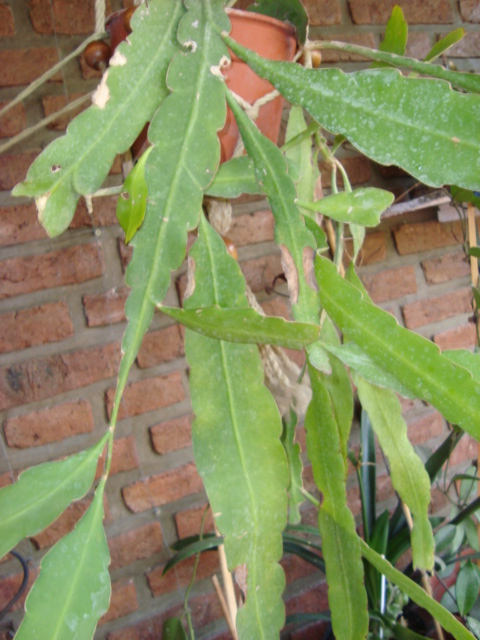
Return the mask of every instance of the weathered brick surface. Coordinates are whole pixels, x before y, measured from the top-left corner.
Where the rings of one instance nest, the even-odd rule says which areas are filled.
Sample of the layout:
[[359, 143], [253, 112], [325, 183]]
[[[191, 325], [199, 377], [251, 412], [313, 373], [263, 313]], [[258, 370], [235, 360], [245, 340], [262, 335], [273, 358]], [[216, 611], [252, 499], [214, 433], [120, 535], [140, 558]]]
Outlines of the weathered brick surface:
[[[371, 174], [370, 161], [364, 157], [358, 156], [341, 158], [340, 160], [345, 169], [351, 183], [352, 184], [361, 184], [369, 181]], [[331, 167], [325, 162], [321, 162], [320, 167], [322, 178], [322, 186], [326, 188], [331, 188]], [[337, 171], [337, 182], [338, 186], [343, 186], [343, 180], [341, 174]]]
[[122, 493], [125, 503], [130, 510], [136, 513], [150, 509], [154, 507], [173, 502], [190, 494], [198, 493], [202, 488], [203, 484], [194, 464], [195, 463], [189, 463], [183, 466], [172, 469], [166, 472], [131, 484], [122, 489]]
[[77, 245], [49, 253], [9, 259], [0, 262], [0, 299], [6, 298], [49, 288], [79, 283], [101, 277], [104, 268], [103, 257], [101, 249], [97, 244], [87, 244]]
[[432, 412], [427, 415], [408, 422], [408, 435], [411, 442], [415, 445], [421, 444], [442, 434], [445, 429], [445, 421], [439, 412]]
[[125, 320], [125, 314], [124, 307], [129, 294], [129, 287], [119, 287], [100, 294], [88, 294], [83, 297], [83, 304], [88, 326], [93, 327], [114, 324]]
[[[139, 462], [135, 440], [133, 435], [117, 438], [113, 441], [113, 448], [111, 464], [109, 475], [112, 476], [120, 472], [130, 471], [139, 467]], [[106, 455], [105, 449], [98, 461], [96, 475], [96, 479], [100, 478], [103, 472]]]
[[420, 33], [410, 32], [408, 36], [408, 40], [405, 54], [406, 56], [421, 59], [425, 58], [431, 49], [433, 44], [428, 33]]
[[0, 352], [5, 353], [25, 349], [32, 346], [62, 341], [73, 335], [74, 331], [67, 305], [61, 301], [15, 312], [0, 315], [0, 325], [3, 329], [0, 333]]
[[434, 341], [442, 350], [463, 348], [472, 349], [476, 342], [476, 331], [474, 323], [468, 323], [470, 324], [460, 326], [437, 334], [434, 337]]
[[[52, 47], [36, 47], [38, 48], [0, 50], [0, 87], [18, 86], [27, 85], [40, 76], [52, 67], [58, 62], [58, 52], [56, 48]], [[51, 79], [57, 82], [60, 78], [58, 74]]]
[[[453, 20], [453, 14], [449, 0], [425, 0], [420, 3], [415, 0], [403, 0], [401, 6], [404, 12], [406, 20], [408, 24], [436, 24], [451, 23]], [[349, 0], [349, 5], [353, 20], [357, 24], [386, 24], [396, 3], [395, 0]]]
[[72, 530], [76, 524], [84, 514], [92, 501], [90, 497], [73, 502], [51, 525], [41, 532], [30, 538], [38, 549], [43, 549], [52, 546], [61, 538]]
[[126, 616], [139, 608], [139, 604], [136, 589], [133, 580], [129, 579], [124, 579], [112, 582], [112, 591], [109, 608], [106, 614], [99, 620], [99, 626], [113, 620]]
[[137, 357], [137, 363], [140, 368], [147, 368], [155, 366], [163, 362], [171, 361], [183, 356], [184, 352], [184, 343], [180, 328], [177, 324], [169, 327], [148, 333], [144, 337], [142, 344]]
[[[201, 529], [201, 525], [205, 510], [209, 505], [204, 504], [199, 507], [192, 508], [175, 513], [175, 521], [178, 537], [180, 539], [199, 534]], [[212, 532], [214, 520], [210, 509], [209, 510], [203, 527], [204, 532]]]
[[406, 266], [393, 269], [385, 270], [374, 274], [362, 276], [362, 280], [369, 294], [376, 303], [397, 299], [409, 294], [414, 294], [417, 290], [415, 272], [413, 266]]
[[446, 223], [442, 223], [432, 221], [423, 223], [405, 224], [400, 226], [394, 230], [394, 236], [397, 248], [400, 255], [410, 255], [424, 251], [446, 247], [462, 243], [463, 239], [462, 227], [460, 222]]
[[[154, 597], [162, 596], [178, 588], [182, 588], [187, 586], [191, 580], [195, 562], [195, 558], [193, 557], [178, 563], [175, 568], [163, 575], [164, 565], [158, 567], [147, 573], [147, 578], [150, 589]], [[201, 554], [196, 573], [196, 580], [201, 580], [212, 575], [220, 570], [217, 550]]]
[[341, 8], [338, 0], [307, 0], [303, 2], [308, 14], [311, 26], [329, 26], [341, 24]]
[[140, 527], [126, 532], [109, 539], [108, 543], [109, 545], [111, 560], [110, 568], [112, 571], [135, 562], [142, 559], [148, 558], [161, 552], [163, 547], [163, 539], [160, 522], [153, 522]]
[[163, 422], [150, 428], [150, 433], [153, 449], [160, 454], [164, 454], [170, 451], [176, 450], [187, 447], [191, 445], [191, 428], [192, 416], [188, 415], [171, 420]]
[[[360, 266], [365, 266], [383, 261], [386, 257], [387, 250], [385, 234], [380, 231], [368, 234], [367, 234], [357, 259], [357, 264]], [[347, 264], [351, 261], [349, 257], [353, 257], [353, 240], [347, 240], [345, 243], [345, 253], [347, 258], [343, 264]]]
[[[9, 190], [24, 179], [27, 173], [28, 168], [39, 154], [39, 150], [35, 149], [21, 152], [22, 153], [7, 153], [0, 156], [0, 190]], [[0, 52], [0, 75], [1, 73], [1, 50]]]
[[478, 450], [478, 443], [473, 438], [466, 434], [457, 445], [449, 459], [449, 466], [452, 468], [461, 463], [468, 461], [476, 462]]
[[163, 612], [116, 630], [109, 632], [107, 636], [107, 640], [157, 640], [162, 637], [163, 623], [169, 618], [180, 614], [183, 609], [182, 605], [175, 605]]
[[[44, 111], [44, 115], [47, 117], [63, 108], [68, 104], [79, 98], [84, 94], [77, 92], [69, 95], [68, 100], [66, 95], [47, 95], [42, 98], [42, 103]], [[48, 126], [51, 129], [58, 131], [64, 131], [71, 120], [88, 107], [92, 103], [86, 99], [85, 102], [76, 108], [60, 116], [51, 122]]]
[[316, 613], [328, 610], [327, 584], [322, 582], [321, 583], [308, 588], [300, 594], [287, 599], [286, 603], [286, 612], [288, 614], [300, 611], [307, 613]]
[[[18, 591], [23, 580], [23, 572], [19, 572], [0, 579], [0, 610], [2, 610], [10, 601]], [[26, 598], [31, 587], [39, 572], [33, 567], [31, 567], [27, 584], [27, 587], [18, 600], [11, 606], [11, 611], [17, 611], [24, 606]]]
[[430, 284], [439, 284], [459, 277], [469, 276], [470, 272], [470, 266], [463, 251], [456, 251], [458, 252], [448, 253], [428, 260], [422, 261], [422, 267], [424, 271], [426, 280]]
[[459, 0], [459, 6], [462, 19], [468, 22], [476, 23], [480, 22], [480, 6], [477, 0]]
[[421, 300], [408, 304], [403, 307], [403, 314], [407, 328], [412, 329], [416, 329], [422, 326], [471, 311], [471, 301], [472, 297], [470, 289], [464, 288], [444, 295]]
[[250, 244], [268, 241], [272, 241], [274, 236], [274, 220], [271, 211], [267, 210], [256, 211], [256, 212], [239, 215], [233, 217], [231, 226], [227, 234], [234, 244], [238, 247]]
[[276, 254], [274, 255], [264, 256], [240, 262], [240, 264], [246, 280], [253, 292], [258, 292], [272, 287], [276, 277], [283, 274], [283, 270], [281, 264], [280, 256]]
[[36, 208], [34, 203], [0, 207], [0, 246], [14, 245], [46, 238], [47, 234], [38, 221]]
[[4, 427], [5, 435], [8, 446], [12, 447], [21, 448], [40, 446], [84, 433], [93, 432], [94, 422], [90, 403], [81, 400], [76, 402], [71, 402], [21, 416], [14, 417], [7, 420]]
[[451, 57], [468, 58], [477, 56], [480, 44], [480, 33], [476, 32], [467, 32], [465, 38], [452, 47], [449, 51], [449, 56]]
[[[119, 419], [138, 415], [179, 402], [185, 398], [185, 393], [182, 385], [180, 373], [177, 371], [165, 376], [161, 376], [132, 383], [126, 387], [118, 415]], [[106, 400], [108, 414], [110, 417], [115, 393], [115, 388], [110, 388], [106, 394]]]
[[[83, 34], [90, 34], [94, 31], [95, 23], [95, 4], [94, 0], [71, 0], [68, 2], [62, 2], [62, 0], [53, 0], [50, 4], [49, 0], [29, 0], [30, 16], [33, 27], [38, 34], [51, 34], [55, 33], [68, 35]], [[107, 14], [111, 12], [111, 7], [108, 1]]]
[[[20, 103], [10, 109], [4, 116], [0, 118], [0, 138], [12, 137], [20, 133], [25, 128], [26, 122], [26, 117], [24, 104]], [[0, 101], [0, 111], [9, 103], [5, 101]], [[1, 9], [2, 5], [0, 5], [0, 26], [1, 24]]]
[[120, 344], [112, 343], [105, 346], [79, 350], [62, 355], [56, 355], [32, 360], [0, 369], [0, 410], [29, 403], [56, 396], [67, 391], [83, 387], [92, 383], [115, 376], [117, 372], [120, 356]]
[[14, 20], [11, 8], [2, 2], [0, 5], [0, 37], [11, 37], [15, 36], [16, 32]]

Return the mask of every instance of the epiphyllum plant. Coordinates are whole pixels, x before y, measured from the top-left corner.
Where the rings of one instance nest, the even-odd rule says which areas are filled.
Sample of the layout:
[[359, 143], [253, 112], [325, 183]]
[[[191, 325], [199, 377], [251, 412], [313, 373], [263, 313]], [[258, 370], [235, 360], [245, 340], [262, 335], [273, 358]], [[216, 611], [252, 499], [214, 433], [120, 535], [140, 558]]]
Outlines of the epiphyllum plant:
[[[322, 200], [312, 198], [318, 150], [331, 159], [333, 177], [341, 167], [319, 131], [321, 127], [336, 135], [333, 150], [345, 139], [376, 162], [398, 165], [429, 186], [451, 184], [466, 189], [478, 189], [480, 174], [480, 78], [383, 51], [356, 50], [384, 64], [369, 70], [346, 74], [336, 68], [316, 69], [262, 59], [229, 39], [229, 20], [221, 0], [148, 0], [132, 17], [133, 34], [117, 50], [89, 109], [73, 120], [65, 136], [52, 143], [34, 162], [26, 179], [13, 193], [35, 197], [43, 226], [54, 237], [69, 226], [79, 198], [96, 195], [116, 155], [129, 147], [148, 120], [151, 149], [125, 188], [130, 201], [129, 230], [134, 251], [126, 276], [131, 292], [125, 309], [128, 320], [110, 429], [96, 445], [71, 457], [32, 468], [0, 493], [0, 555], [51, 523], [71, 503], [91, 490], [99, 455], [107, 448], [104, 471], [85, 517], [43, 558], [40, 574], [26, 601], [26, 614], [16, 638], [90, 638], [109, 601], [108, 549], [103, 528], [103, 492], [110, 466], [115, 423], [128, 374], [157, 307], [184, 323], [195, 421], [193, 427], [194, 452], [224, 544], [230, 570], [243, 573], [244, 604], [235, 620], [240, 639], [277, 638], [285, 620], [281, 596], [286, 582], [279, 563], [287, 517], [296, 518], [302, 495], [300, 459], [291, 432], [281, 442], [282, 421], [274, 400], [266, 386], [257, 343], [305, 349], [313, 396], [305, 418], [308, 453], [322, 498], [318, 517], [327, 575], [333, 629], [338, 639], [364, 638], [368, 629], [367, 600], [363, 583], [362, 556], [427, 610], [457, 638], [471, 638], [469, 631], [358, 537], [345, 492], [347, 445], [354, 407], [350, 374], [390, 463], [393, 483], [412, 517], [413, 564], [426, 572], [433, 568], [434, 544], [428, 517], [429, 480], [408, 439], [396, 392], [430, 402], [451, 422], [478, 438], [480, 434], [480, 377], [477, 355], [461, 351], [441, 353], [435, 345], [403, 328], [370, 301], [352, 267], [343, 275], [341, 261], [344, 224], [349, 224], [358, 250], [365, 225], [375, 225], [392, 198], [378, 189], [352, 190], [344, 174], [345, 189]], [[203, 195], [235, 196], [244, 191], [258, 191], [268, 198], [275, 220], [275, 238], [281, 249], [295, 321], [262, 317], [248, 305], [242, 271], [202, 212]], [[293, 105], [285, 153], [261, 135], [226, 87], [221, 71], [229, 58], [229, 48], [275, 86]], [[198, 237], [189, 254], [190, 280], [183, 311], [162, 307], [172, 273], [184, 261], [188, 231], [198, 228]], [[247, 155], [219, 167], [220, 148], [217, 134], [225, 120], [227, 102], [236, 117]], [[326, 245], [318, 212], [334, 222], [337, 242], [334, 262], [323, 256]], [[315, 46], [352, 48], [350, 44], [306, 42], [306, 56]], [[263, 2], [266, 10], [279, 3], [295, 8], [292, 15], [301, 15], [301, 6], [293, 0], [285, 3]], [[405, 77], [391, 66], [413, 69], [416, 77]], [[149, 193], [144, 207], [137, 192]], [[308, 127], [300, 106], [309, 113]]]

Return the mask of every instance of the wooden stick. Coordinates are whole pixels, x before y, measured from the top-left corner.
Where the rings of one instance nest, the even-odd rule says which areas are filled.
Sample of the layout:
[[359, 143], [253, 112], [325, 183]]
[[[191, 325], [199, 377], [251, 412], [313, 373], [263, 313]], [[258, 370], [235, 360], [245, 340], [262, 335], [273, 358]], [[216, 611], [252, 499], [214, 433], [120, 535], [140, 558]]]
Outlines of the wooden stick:
[[[467, 211], [468, 233], [468, 239], [470, 248], [477, 246], [477, 240], [475, 218], [475, 208], [472, 203], [468, 203]], [[479, 282], [478, 260], [475, 256], [470, 256], [471, 274], [471, 278], [472, 286], [477, 287]]]
[[238, 640], [238, 636], [236, 631], [235, 626], [231, 618], [229, 610], [222, 590], [219, 583], [217, 576], [213, 575], [211, 579], [217, 594], [223, 613], [232, 636], [233, 640]]
[[[218, 552], [224, 588], [226, 596], [226, 601], [228, 605], [229, 614], [235, 628], [235, 623], [237, 611], [237, 606], [232, 576], [228, 568], [224, 545], [222, 544], [218, 546]], [[219, 532], [215, 524], [215, 531], [218, 537], [220, 534]]]

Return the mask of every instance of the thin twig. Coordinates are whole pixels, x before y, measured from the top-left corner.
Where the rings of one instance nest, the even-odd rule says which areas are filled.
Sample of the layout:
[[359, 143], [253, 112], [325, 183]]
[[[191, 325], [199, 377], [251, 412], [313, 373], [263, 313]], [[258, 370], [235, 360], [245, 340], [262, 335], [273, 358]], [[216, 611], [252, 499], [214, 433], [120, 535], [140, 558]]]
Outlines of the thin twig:
[[[228, 568], [224, 545], [220, 544], [218, 547], [218, 552], [224, 587], [230, 615], [235, 628], [235, 623], [237, 611], [237, 606], [232, 576]], [[215, 528], [216, 535], [220, 535], [216, 525]]]
[[238, 640], [238, 636], [234, 625], [232, 621], [228, 607], [223, 593], [216, 575], [213, 575], [211, 579], [216, 591], [223, 613], [232, 636], [233, 640]]

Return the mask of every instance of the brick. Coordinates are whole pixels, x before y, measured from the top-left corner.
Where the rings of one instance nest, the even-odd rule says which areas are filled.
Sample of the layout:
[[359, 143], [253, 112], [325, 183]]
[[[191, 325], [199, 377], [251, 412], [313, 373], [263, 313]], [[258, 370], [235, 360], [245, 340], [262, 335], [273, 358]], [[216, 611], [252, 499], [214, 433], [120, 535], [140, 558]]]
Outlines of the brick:
[[422, 223], [406, 224], [394, 229], [394, 236], [397, 250], [400, 255], [409, 255], [463, 243], [463, 233], [460, 221], [449, 223], [441, 223], [433, 221]]
[[[185, 587], [189, 584], [192, 578], [195, 561], [195, 557], [191, 557], [179, 563], [163, 576], [164, 565], [157, 567], [146, 574], [147, 580], [153, 596], [158, 597]], [[197, 581], [211, 576], [215, 573], [220, 571], [217, 551], [215, 551], [201, 553], [195, 577]]]
[[280, 563], [285, 573], [287, 584], [290, 584], [316, 571], [315, 567], [298, 556], [294, 554], [284, 554]]
[[[0, 138], [7, 138], [12, 137], [20, 133], [25, 128], [26, 122], [26, 117], [24, 104], [20, 103], [10, 109], [0, 120]], [[7, 106], [8, 102], [0, 102], [0, 110]], [[0, 6], [0, 26], [1, 24], [1, 5]]]
[[116, 619], [126, 616], [139, 608], [137, 593], [132, 579], [123, 579], [112, 583], [112, 591], [109, 608], [107, 612], [99, 621], [99, 626]]
[[480, 45], [480, 33], [467, 31], [465, 37], [448, 51], [449, 58], [453, 57], [464, 58], [477, 57]]
[[0, 5], [0, 37], [12, 37], [16, 35], [16, 32], [14, 20], [11, 8], [2, 2]]
[[123, 270], [125, 271], [130, 261], [133, 254], [133, 247], [130, 245], [125, 245], [123, 239], [118, 239], [118, 249]]
[[111, 197], [101, 197], [93, 199], [93, 211], [89, 214], [84, 200], [82, 198], [78, 203], [75, 215], [69, 228], [94, 227], [112, 226], [119, 223], [116, 216], [116, 206], [117, 198], [113, 196]]
[[433, 43], [431, 42], [429, 34], [425, 33], [413, 32], [414, 33], [409, 33], [408, 38], [405, 55], [409, 57], [420, 59], [425, 58], [431, 49]]
[[[19, 591], [24, 576], [23, 572], [24, 571], [0, 578], [0, 610], [2, 610]], [[38, 572], [35, 567], [30, 566], [29, 576], [26, 589], [21, 595], [19, 599], [13, 604], [10, 610], [12, 613], [24, 607], [25, 601], [29, 591], [33, 583], [37, 576]]]
[[160, 423], [150, 428], [150, 435], [153, 449], [158, 453], [162, 455], [169, 452], [191, 446], [191, 429], [192, 415], [182, 416], [182, 417]]
[[161, 474], [130, 484], [122, 489], [122, 494], [126, 505], [132, 512], [136, 513], [176, 501], [188, 495], [200, 492], [203, 486], [202, 481], [193, 462], [180, 467], [171, 469]]
[[[40, 154], [39, 150], [35, 149], [18, 153], [11, 153], [0, 155], [0, 190], [10, 190], [18, 183], [24, 179], [30, 166], [35, 158]], [[0, 52], [0, 75], [1, 73], [1, 50]]]
[[[202, 506], [189, 509], [176, 513], [174, 517], [178, 538], [181, 539], [189, 537], [194, 535], [198, 535], [201, 529], [201, 525], [205, 510], [208, 506], [207, 504], [203, 504]], [[214, 528], [214, 520], [210, 509], [209, 508], [205, 521], [203, 532], [212, 532]]]
[[[18, 86], [27, 85], [47, 71], [57, 63], [59, 59], [58, 52], [55, 47], [39, 47], [35, 48], [0, 50], [0, 87]], [[57, 74], [49, 81], [57, 81], [61, 80], [61, 75]]]
[[[49, 95], [42, 97], [42, 104], [45, 117], [49, 116], [63, 108], [68, 104], [86, 94], [78, 93], [73, 93], [68, 96], [64, 95]], [[51, 122], [48, 126], [48, 128], [58, 131], [64, 131], [70, 122], [80, 113], [90, 106], [91, 102], [85, 99], [85, 102], [74, 109], [60, 116]]]
[[[447, 24], [453, 22], [453, 15], [450, 2], [447, 0], [425, 0], [420, 3], [415, 0], [403, 0], [401, 6], [408, 24]], [[355, 24], [386, 24], [396, 3], [396, 0], [350, 0], [348, 2], [352, 18]]]
[[327, 586], [326, 582], [322, 582], [306, 589], [301, 594], [288, 598], [285, 603], [286, 609], [286, 614], [289, 615], [300, 611], [303, 613], [317, 613], [320, 611], [327, 611], [328, 607]]
[[445, 422], [441, 414], [437, 412], [433, 412], [416, 419], [408, 423], [408, 436], [412, 444], [418, 445], [426, 442], [441, 435], [444, 433], [445, 427]]
[[[354, 53], [344, 51], [323, 49], [321, 52], [323, 63], [354, 62], [365, 61], [364, 57]], [[334, 39], [339, 41], [375, 49], [376, 47], [376, 43], [375, 36], [370, 33], [356, 33], [351, 35], [343, 34], [334, 37]]]
[[4, 431], [8, 446], [18, 448], [25, 448], [45, 445], [49, 443], [56, 442], [78, 435], [92, 432], [94, 428], [94, 421], [91, 406], [87, 401], [80, 400], [76, 402], [70, 402], [39, 411], [34, 412], [21, 416], [10, 418], [5, 422]]
[[437, 284], [445, 282], [470, 275], [470, 266], [463, 251], [459, 251], [442, 255], [438, 257], [422, 261], [422, 267], [428, 284]]
[[283, 274], [283, 271], [279, 254], [275, 254], [244, 261], [240, 263], [244, 275], [247, 282], [254, 293], [271, 288], [276, 277]]
[[480, 5], [478, 4], [478, 0], [460, 0], [459, 3], [461, 16], [463, 21], [476, 23], [480, 22]]
[[414, 266], [406, 266], [393, 269], [385, 270], [374, 274], [362, 276], [362, 280], [369, 294], [372, 298], [374, 302], [378, 303], [401, 298], [406, 295], [416, 293], [417, 289]]
[[113, 571], [142, 559], [149, 558], [161, 552], [163, 548], [163, 539], [160, 522], [152, 522], [138, 528], [130, 530], [108, 540], [111, 558], [110, 569]]
[[255, 212], [234, 216], [230, 228], [227, 233], [227, 235], [237, 247], [262, 242], [273, 241], [274, 237], [274, 219], [270, 210], [262, 210]]
[[26, 204], [4, 207], [0, 207], [0, 246], [14, 245], [35, 240], [44, 239], [48, 237], [45, 231], [38, 221], [37, 212], [34, 202]]
[[139, 463], [134, 436], [130, 435], [122, 438], [118, 438], [114, 440], [111, 466], [110, 471], [111, 476], [121, 472], [130, 471], [139, 467]]
[[[86, 34], [90, 34], [94, 31], [95, 25], [95, 0], [70, 0], [66, 2], [59, 0], [29, 0], [28, 4], [30, 11], [30, 17], [34, 30], [40, 34], [63, 34], [67, 35]], [[106, 11], [106, 16], [111, 12], [111, 6], [108, 1]]]
[[[386, 257], [387, 249], [385, 234], [382, 231], [367, 234], [357, 259], [357, 264], [361, 266], [365, 266], [383, 261]], [[347, 256], [347, 260], [345, 261], [347, 264], [351, 261], [350, 258], [353, 254], [353, 240], [348, 239], [345, 243], [345, 252]]]
[[[340, 160], [350, 180], [351, 184], [361, 184], [369, 181], [371, 176], [371, 172], [369, 160], [367, 158], [359, 156], [341, 158]], [[331, 188], [331, 167], [325, 162], [320, 162], [320, 169], [322, 177], [322, 183], [324, 188]], [[340, 174], [337, 171], [337, 180], [338, 186], [343, 186], [343, 180]]]
[[468, 312], [472, 310], [471, 301], [472, 296], [470, 289], [465, 288], [450, 293], [435, 297], [421, 300], [405, 305], [402, 310], [406, 326], [410, 329], [414, 329], [431, 323], [436, 322]]
[[89, 497], [71, 503], [63, 513], [49, 526], [41, 532], [30, 538], [38, 549], [44, 549], [53, 545], [64, 536], [70, 532], [87, 510], [90, 504], [92, 499]]
[[19, 351], [34, 346], [62, 341], [73, 335], [74, 331], [67, 305], [61, 301], [15, 312], [0, 315], [0, 325], [2, 329], [0, 336], [0, 353], [5, 353], [13, 351]]
[[290, 640], [317, 640], [320, 638], [325, 638], [327, 634], [328, 623], [322, 621], [318, 621], [299, 628], [294, 629], [290, 635]]
[[111, 631], [107, 635], [107, 640], [158, 640], [162, 637], [163, 625], [168, 618], [181, 615], [183, 611], [183, 605], [174, 605], [166, 610], [149, 618], [141, 620], [129, 626]]
[[466, 434], [465, 434], [455, 448], [449, 459], [449, 467], [450, 469], [459, 464], [469, 461], [476, 462], [478, 451], [478, 443], [473, 438]]
[[[181, 377], [179, 372], [174, 372], [165, 376], [160, 376], [132, 383], [126, 387], [123, 396], [118, 415], [119, 420], [138, 415], [174, 404], [181, 401], [185, 398], [185, 394], [182, 384]], [[110, 388], [106, 394], [106, 401], [108, 414], [110, 418], [115, 392], [115, 388]]]
[[439, 346], [441, 350], [456, 349], [462, 349], [460, 348], [470, 349], [474, 347], [477, 339], [475, 326], [472, 322], [437, 334], [433, 338], [435, 343]]
[[309, 22], [311, 26], [330, 26], [340, 24], [342, 19], [340, 5], [338, 0], [305, 0], [303, 3], [307, 11], [309, 18]]
[[125, 304], [129, 294], [128, 286], [113, 289], [101, 294], [88, 294], [82, 298], [88, 327], [104, 326], [117, 323], [125, 320]]
[[16, 406], [27, 404], [55, 396], [65, 392], [83, 387], [105, 379], [112, 378], [117, 374], [121, 354], [119, 343], [111, 343], [104, 346], [84, 349], [64, 354], [30, 360], [26, 362], [5, 367], [0, 369], [0, 411]]
[[8, 259], [0, 262], [0, 299], [6, 298], [60, 286], [82, 283], [102, 276], [104, 267], [102, 251], [99, 245], [93, 243], [74, 246], [48, 253]]
[[171, 361], [184, 356], [184, 340], [179, 325], [173, 325], [163, 329], [149, 332], [145, 335], [137, 357], [137, 363], [140, 368], [147, 368], [155, 366], [162, 363]]
[[192, 613], [193, 625], [195, 629], [200, 629], [210, 623], [223, 617], [222, 609], [216, 593], [212, 592], [191, 598], [189, 601], [189, 607]]

